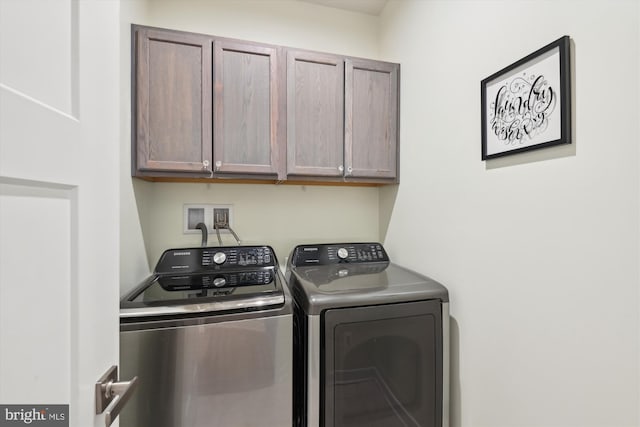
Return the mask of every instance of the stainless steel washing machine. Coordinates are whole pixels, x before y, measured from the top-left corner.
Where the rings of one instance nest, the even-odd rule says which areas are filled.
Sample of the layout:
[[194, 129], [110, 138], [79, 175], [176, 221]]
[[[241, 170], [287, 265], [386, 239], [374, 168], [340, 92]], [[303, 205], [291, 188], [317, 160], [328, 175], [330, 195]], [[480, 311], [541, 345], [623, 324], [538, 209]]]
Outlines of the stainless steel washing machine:
[[294, 425], [313, 427], [448, 427], [449, 368], [448, 362], [449, 336], [448, 293], [445, 287], [431, 279], [390, 262], [385, 250], [380, 243], [341, 243], [297, 246], [290, 255], [285, 276], [294, 297], [295, 318], [294, 323]]
[[167, 250], [161, 257], [153, 275], [121, 300], [120, 321], [120, 364], [122, 376], [138, 376], [140, 386], [120, 415], [120, 427], [290, 427], [292, 423], [292, 312], [291, 298], [279, 274], [275, 254], [269, 246], [239, 246], [235, 247], [211, 247]]

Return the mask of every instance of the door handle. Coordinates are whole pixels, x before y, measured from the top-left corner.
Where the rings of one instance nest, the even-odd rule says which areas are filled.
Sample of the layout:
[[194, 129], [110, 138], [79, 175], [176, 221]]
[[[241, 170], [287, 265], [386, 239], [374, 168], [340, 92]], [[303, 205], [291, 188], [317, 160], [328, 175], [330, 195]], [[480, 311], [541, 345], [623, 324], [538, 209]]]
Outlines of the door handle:
[[129, 381], [118, 381], [118, 373], [117, 366], [112, 366], [96, 383], [95, 387], [96, 407], [96, 414], [105, 413], [105, 426], [109, 427], [121, 411], [124, 406], [132, 395], [138, 385], [138, 377], [136, 376]]

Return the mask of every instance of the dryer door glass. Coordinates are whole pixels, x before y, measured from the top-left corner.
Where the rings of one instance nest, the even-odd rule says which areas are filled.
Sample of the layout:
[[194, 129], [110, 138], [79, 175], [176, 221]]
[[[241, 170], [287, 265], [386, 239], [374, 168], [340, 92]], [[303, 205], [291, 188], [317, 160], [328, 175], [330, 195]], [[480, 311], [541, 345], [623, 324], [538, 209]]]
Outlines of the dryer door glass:
[[399, 304], [327, 310], [324, 315], [324, 329], [325, 351], [323, 359], [323, 427], [381, 427], [410, 426], [431, 427], [440, 426], [442, 418], [442, 338], [441, 305], [439, 301], [423, 301]]

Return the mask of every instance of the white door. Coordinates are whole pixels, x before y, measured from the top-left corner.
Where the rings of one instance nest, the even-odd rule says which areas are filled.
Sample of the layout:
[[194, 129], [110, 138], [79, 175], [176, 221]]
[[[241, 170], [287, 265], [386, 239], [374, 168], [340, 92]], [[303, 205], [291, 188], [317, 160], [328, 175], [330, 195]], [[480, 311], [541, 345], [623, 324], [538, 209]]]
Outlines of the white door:
[[[0, 0], [0, 405], [70, 405], [69, 425], [79, 427], [104, 425], [103, 415], [95, 416], [94, 383], [110, 366], [118, 363], [119, 167], [119, 0]], [[1, 411], [0, 424], [9, 415]]]

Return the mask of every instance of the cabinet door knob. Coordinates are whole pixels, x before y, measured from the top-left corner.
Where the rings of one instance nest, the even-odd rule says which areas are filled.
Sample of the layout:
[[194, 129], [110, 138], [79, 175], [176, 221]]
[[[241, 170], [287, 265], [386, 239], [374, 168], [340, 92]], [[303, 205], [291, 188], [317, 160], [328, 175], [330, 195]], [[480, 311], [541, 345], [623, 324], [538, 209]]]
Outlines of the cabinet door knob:
[[353, 169], [350, 165], [347, 169], [347, 175], [351, 175], [353, 171]]
[[203, 167], [201, 168], [205, 171], [208, 171], [210, 174], [211, 179], [213, 176], [213, 170], [210, 170], [209, 168], [209, 164], [210, 164], [208, 160], [205, 160], [201, 163], [203, 163]]
[[344, 167], [345, 166], [341, 165], [337, 167], [338, 171], [342, 173], [344, 171]]
[[222, 162], [220, 161], [216, 161], [215, 164], [215, 169], [216, 171], [220, 170], [221, 166], [222, 166]]

